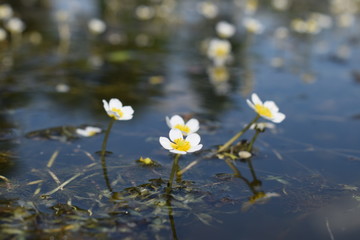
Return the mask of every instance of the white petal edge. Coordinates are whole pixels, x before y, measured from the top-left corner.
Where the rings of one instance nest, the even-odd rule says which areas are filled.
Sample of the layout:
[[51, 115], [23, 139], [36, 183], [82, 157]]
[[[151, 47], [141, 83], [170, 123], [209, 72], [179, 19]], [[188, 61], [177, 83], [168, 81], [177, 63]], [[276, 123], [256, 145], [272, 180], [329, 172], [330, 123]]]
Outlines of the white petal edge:
[[186, 137], [186, 141], [190, 141], [189, 142], [191, 146], [195, 146], [199, 144], [201, 140], [201, 138], [199, 134], [194, 133], [192, 134], [191, 134]]
[[193, 118], [189, 120], [186, 124], [186, 126], [188, 126], [189, 127], [191, 132], [193, 133], [198, 131], [200, 126], [199, 125], [199, 121], [197, 119]]
[[256, 93], [253, 93], [251, 96], [252, 103], [255, 105], [259, 105], [257, 104], [262, 105], [264, 104], [262, 102]]
[[172, 149], [174, 150], [170, 150], [170, 152], [178, 154], [182, 154], [183, 155], [187, 153], [188, 152], [176, 150]]
[[169, 133], [170, 140], [173, 141], [176, 139], [180, 139], [179, 138], [183, 139], [183, 135], [181, 131], [178, 129], [171, 129]]
[[275, 113], [277, 114], [273, 117], [272, 121], [275, 123], [281, 123], [286, 117], [286, 115], [282, 113]]
[[172, 128], [178, 124], [183, 125], [185, 124], [184, 120], [181, 116], [177, 115], [175, 115], [171, 117], [170, 122], [171, 128]]
[[272, 113], [278, 112], [279, 110], [279, 109], [275, 103], [276, 102], [270, 101], [265, 101], [264, 104], [264, 106], [268, 108]]
[[132, 115], [134, 112], [133, 108], [130, 106], [125, 106], [121, 108], [121, 110], [124, 114], [125, 115]]
[[108, 111], [110, 109], [109, 105], [107, 101], [103, 99], [102, 102], [103, 100], [103, 106], [106, 111]]
[[123, 108], [121, 107], [123, 106], [121, 101], [120, 100], [116, 98], [112, 98], [111, 100], [110, 98], [109, 105], [110, 109], [114, 108], [119, 109]]
[[255, 107], [253, 103], [248, 99], [246, 101], [249, 107], [250, 107], [255, 110]]
[[159, 140], [159, 141], [162, 146], [163, 147], [168, 150], [171, 150], [172, 149], [170, 140], [168, 138], [164, 137], [160, 137]]
[[203, 146], [204, 145], [201, 144], [197, 145], [189, 149], [188, 152], [192, 152], [199, 151]]

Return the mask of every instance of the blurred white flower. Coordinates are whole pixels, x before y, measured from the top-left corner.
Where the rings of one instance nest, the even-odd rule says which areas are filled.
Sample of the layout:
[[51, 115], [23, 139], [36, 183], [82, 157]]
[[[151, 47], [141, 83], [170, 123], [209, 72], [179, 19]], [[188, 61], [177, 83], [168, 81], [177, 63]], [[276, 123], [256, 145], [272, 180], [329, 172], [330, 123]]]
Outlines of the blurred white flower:
[[182, 132], [178, 129], [171, 129], [169, 133], [169, 135], [170, 141], [168, 138], [164, 137], [160, 137], [159, 140], [160, 144], [166, 149], [173, 153], [180, 154], [184, 154], [192, 152], [198, 151], [204, 146], [201, 144], [199, 144], [201, 139], [199, 135], [196, 133], [189, 134], [184, 140]]
[[103, 100], [103, 104], [104, 108], [108, 115], [116, 120], [129, 120], [133, 118], [134, 109], [130, 106], [123, 106], [123, 105], [119, 99], [113, 98], [111, 99], [110, 99], [109, 103], [105, 100]]
[[216, 31], [219, 36], [223, 38], [228, 38], [232, 37], [235, 33], [236, 29], [234, 25], [224, 21], [221, 21], [217, 23], [216, 27]]
[[6, 27], [10, 32], [17, 33], [21, 33], [25, 30], [25, 26], [24, 22], [20, 19], [15, 17], [11, 18], [6, 22]]
[[247, 17], [243, 19], [243, 25], [247, 31], [256, 34], [260, 34], [264, 31], [264, 27], [262, 23], [258, 20], [254, 18], [248, 17]]
[[214, 4], [210, 2], [201, 2], [197, 4], [197, 11], [205, 17], [209, 19], [211, 19], [215, 18], [218, 14], [218, 7]]
[[220, 66], [220, 65], [224, 65], [227, 60], [229, 59], [231, 51], [231, 45], [229, 41], [227, 40], [216, 39], [212, 39], [209, 43], [208, 49], [207, 52], [208, 57], [214, 61], [215, 65]]
[[106, 25], [105, 22], [100, 19], [94, 19], [96, 18], [92, 19], [88, 22], [88, 27], [91, 32], [95, 34], [99, 34], [103, 33], [106, 29]]
[[199, 129], [199, 122], [197, 119], [193, 118], [188, 121], [185, 123], [184, 119], [180, 116], [179, 115], [175, 115], [171, 117], [172, 118], [166, 117], [166, 122], [170, 129], [179, 129], [183, 134], [184, 135], [189, 135], [189, 134], [197, 132]]
[[138, 19], [143, 20], [148, 20], [154, 17], [155, 16], [155, 12], [154, 8], [150, 6], [141, 5], [136, 8], [135, 13], [138, 18]]
[[0, 19], [8, 19], [12, 17], [13, 15], [13, 10], [9, 4], [1, 4], [0, 7]]

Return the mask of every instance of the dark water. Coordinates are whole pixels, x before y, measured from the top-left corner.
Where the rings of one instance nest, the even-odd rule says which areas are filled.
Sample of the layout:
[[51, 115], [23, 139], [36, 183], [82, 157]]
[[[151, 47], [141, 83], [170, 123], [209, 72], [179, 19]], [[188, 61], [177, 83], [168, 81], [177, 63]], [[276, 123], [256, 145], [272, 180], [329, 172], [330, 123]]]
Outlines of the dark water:
[[[259, 1], [256, 13], [246, 12], [246, 1], [213, 1], [220, 13], [210, 20], [197, 11], [198, 1], [69, 1], [9, 1], [16, 15], [26, 23], [26, 29], [20, 41], [16, 42], [16, 36], [1, 42], [0, 89], [1, 93], [0, 130], [0, 213], [1, 239], [172, 239], [358, 239], [360, 222], [359, 214], [360, 124], [359, 38], [357, 1], [346, 1], [340, 6], [334, 1], [324, 1], [320, 4], [309, 1], [291, 1], [286, 11], [276, 10], [270, 1]], [[219, 145], [223, 144], [254, 118], [255, 114], [245, 103], [254, 91], [264, 100], [273, 100], [286, 115], [285, 121], [259, 135], [255, 142], [251, 161], [227, 161], [215, 157], [205, 158]], [[173, 184], [171, 196], [165, 193], [174, 156], [159, 145], [158, 138], [169, 134], [164, 117], [177, 114], [199, 119], [203, 150], [180, 157], [180, 169], [196, 160], [200, 161]], [[229, 79], [214, 83], [208, 73], [213, 65], [201, 48], [204, 40], [216, 37], [215, 26], [220, 19], [233, 23], [238, 30], [230, 40], [232, 47], [232, 60], [221, 70]], [[103, 108], [102, 99], [117, 98], [136, 109], [132, 121], [115, 121], [107, 145], [106, 165], [102, 164], [100, 155], [105, 131], [110, 120]], [[317, 33], [300, 33], [291, 26], [294, 19], [309, 19], [312, 13], [324, 13], [333, 24]], [[241, 21], [247, 14], [261, 21], [265, 29], [261, 34], [251, 34], [245, 31]], [[70, 40], [60, 39], [56, 14], [61, 9], [68, 14], [65, 25], [70, 31]], [[103, 19], [107, 25], [106, 32], [92, 36], [87, 29], [88, 20], [95, 17]], [[86, 124], [103, 128], [103, 133], [88, 138], [75, 135], [73, 130]], [[139, 5], [151, 7], [144, 10], [151, 13], [140, 20], [135, 14]], [[155, 166], [143, 166], [136, 160], [148, 157], [157, 162]], [[287, 29], [287, 38], [279, 38], [279, 26]], [[255, 131], [250, 130], [240, 139], [250, 141]]]

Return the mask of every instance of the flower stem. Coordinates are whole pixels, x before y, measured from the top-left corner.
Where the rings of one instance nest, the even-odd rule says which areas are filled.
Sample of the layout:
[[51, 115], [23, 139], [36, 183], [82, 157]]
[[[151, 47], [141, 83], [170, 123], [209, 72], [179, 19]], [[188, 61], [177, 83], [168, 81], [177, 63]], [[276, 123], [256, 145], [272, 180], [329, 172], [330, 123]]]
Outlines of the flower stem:
[[172, 188], [172, 184], [177, 170], [179, 169], [178, 162], [180, 155], [181, 154], [176, 154], [174, 158], [174, 159], [170, 175], [170, 178], [168, 184], [167, 190], [167, 194], [169, 194]]
[[251, 153], [252, 151], [253, 145], [258, 136], [260, 132], [261, 131], [257, 130], [256, 131], [248, 146], [248, 147], [247, 151]]
[[244, 129], [243, 129], [235, 135], [223, 145], [217, 150], [217, 154], [218, 153], [225, 151], [240, 137], [251, 127], [251, 125], [255, 123], [260, 117], [260, 115], [258, 115], [247, 125], [246, 125]]
[[105, 133], [104, 139], [102, 144], [101, 157], [101, 163], [103, 171], [103, 174], [105, 179], [106, 185], [109, 191], [112, 192], [112, 190], [111, 185], [109, 180], [108, 175], [106, 164], [106, 157], [105, 159], [106, 152], [106, 147], [108, 138], [112, 127], [114, 122], [115, 122], [115, 119], [111, 119], [111, 121], [110, 121], [107, 129]]

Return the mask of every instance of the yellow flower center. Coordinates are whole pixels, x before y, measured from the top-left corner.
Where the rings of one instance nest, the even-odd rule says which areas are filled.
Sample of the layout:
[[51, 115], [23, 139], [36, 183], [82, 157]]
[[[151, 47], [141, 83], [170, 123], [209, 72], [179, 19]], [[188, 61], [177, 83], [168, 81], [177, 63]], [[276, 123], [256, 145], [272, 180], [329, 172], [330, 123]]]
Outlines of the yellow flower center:
[[180, 124], [178, 124], [174, 126], [174, 128], [178, 129], [184, 133], [187, 134], [190, 132], [190, 128], [188, 126]]
[[[117, 113], [121, 119], [122, 116], [123, 118], [124, 113], [119, 109], [115, 108], [112, 108], [111, 111]], [[111, 115], [109, 116], [115, 118], [115, 115]]]
[[260, 115], [271, 118], [273, 116], [272, 113], [269, 108], [266, 107], [262, 105], [256, 104], [255, 107], [255, 111]]
[[174, 143], [171, 143], [171, 146], [174, 150], [183, 151], [187, 152], [191, 147], [190, 142], [185, 140], [181, 138], [179, 138], [174, 140]]
[[89, 131], [88, 134], [88, 136], [93, 136], [98, 133], [95, 131]]
[[217, 57], [225, 57], [228, 53], [228, 49], [225, 47], [218, 47], [217, 49], [216, 47], [215, 54]]

